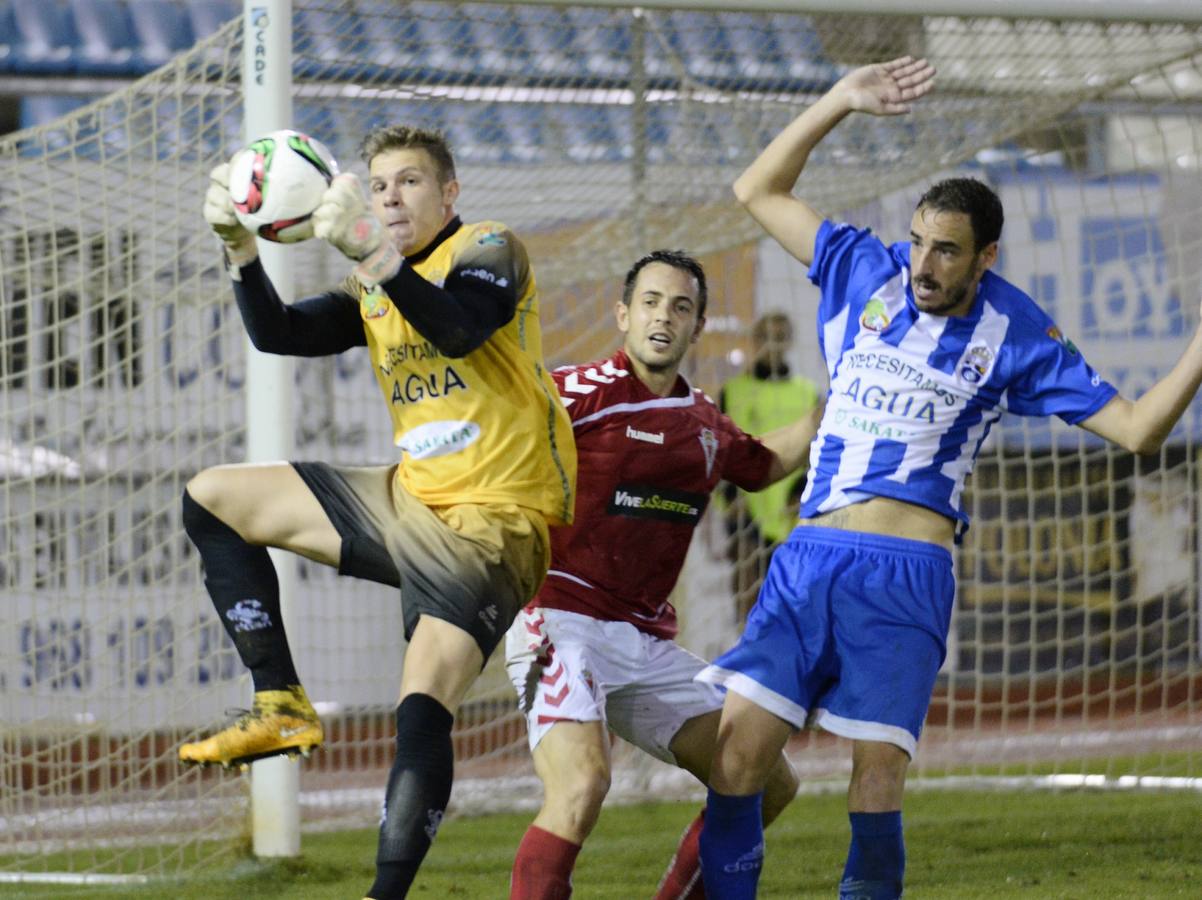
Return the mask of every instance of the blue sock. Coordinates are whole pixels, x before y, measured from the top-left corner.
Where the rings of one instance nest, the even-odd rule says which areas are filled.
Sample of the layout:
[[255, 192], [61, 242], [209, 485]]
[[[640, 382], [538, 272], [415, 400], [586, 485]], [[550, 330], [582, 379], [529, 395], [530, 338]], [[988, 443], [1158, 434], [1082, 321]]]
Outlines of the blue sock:
[[710, 900], [753, 900], [762, 866], [764, 849], [761, 807], [762, 793], [749, 796], [726, 796], [709, 789], [704, 824], [699, 840], [701, 868], [706, 897]]
[[852, 835], [850, 847], [839, 894], [840, 900], [894, 900], [902, 895], [905, 853], [900, 810], [877, 813], [849, 813]]

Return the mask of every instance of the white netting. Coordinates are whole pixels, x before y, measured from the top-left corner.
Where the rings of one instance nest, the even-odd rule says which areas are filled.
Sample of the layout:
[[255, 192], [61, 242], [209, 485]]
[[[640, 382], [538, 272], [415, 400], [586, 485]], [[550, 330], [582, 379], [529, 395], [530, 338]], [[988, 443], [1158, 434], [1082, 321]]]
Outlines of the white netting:
[[[729, 184], [770, 138], [850, 65], [909, 52], [929, 56], [940, 71], [939, 88], [907, 118], [847, 120], [815, 152], [801, 188], [816, 206], [900, 239], [919, 191], [935, 175], [965, 167], [996, 184], [1008, 211], [1000, 272], [1036, 297], [1099, 369], [1131, 396], [1165, 372], [1193, 328], [1202, 285], [1199, 169], [1202, 165], [1202, 29], [1180, 25], [699, 12], [360, 0], [298, 3], [294, 11], [295, 125], [326, 142], [346, 167], [362, 172], [355, 148], [370, 125], [401, 121], [444, 128], [458, 156], [465, 219], [500, 218], [527, 239], [543, 291], [548, 363], [600, 357], [617, 342], [608, 313], [628, 264], [652, 246], [681, 246], [704, 255], [711, 278], [710, 328], [689, 362], [689, 377], [713, 393], [738, 369], [749, 323], [766, 309], [788, 310], [798, 335], [795, 367], [817, 375], [810, 285], [731, 201]], [[228, 843], [197, 851], [200, 839], [236, 834], [245, 818], [244, 782], [227, 774], [182, 772], [173, 760], [180, 740], [220, 724], [224, 707], [246, 704], [250, 688], [212, 613], [176, 511], [184, 481], [205, 466], [243, 458], [245, 353], [242, 328], [199, 209], [208, 169], [240, 145], [240, 23], [235, 21], [158, 72], [59, 121], [0, 140], [0, 372], [3, 408], [0, 572], [8, 610], [0, 637], [0, 869], [167, 873], [230, 850]], [[975, 522], [958, 557], [962, 585], [949, 656], [917, 764], [922, 771], [1013, 762], [1024, 772], [1100, 767], [1109, 774], [1200, 775], [1196, 495], [1198, 416], [1192, 409], [1160, 459], [1139, 462], [1061, 427], [1006, 421], [983, 451], [968, 503]], [[302, 808], [308, 825], [374, 824], [391, 750], [391, 720], [402, 651], [395, 595], [301, 563], [293, 642], [300, 671], [327, 718], [328, 747], [304, 767]], [[367, 463], [392, 459], [387, 420], [364, 357], [356, 353], [298, 365], [296, 457]], [[457, 730], [459, 809], [535, 800], [522, 725], [495, 659], [465, 706]], [[734, 636], [725, 526], [709, 517], [678, 595], [689, 644], [712, 653]], [[290, 251], [301, 293], [336, 284], [346, 267], [336, 255], [305, 244]], [[807, 775], [838, 773], [847, 751], [827, 738], [804, 736], [794, 748]]]

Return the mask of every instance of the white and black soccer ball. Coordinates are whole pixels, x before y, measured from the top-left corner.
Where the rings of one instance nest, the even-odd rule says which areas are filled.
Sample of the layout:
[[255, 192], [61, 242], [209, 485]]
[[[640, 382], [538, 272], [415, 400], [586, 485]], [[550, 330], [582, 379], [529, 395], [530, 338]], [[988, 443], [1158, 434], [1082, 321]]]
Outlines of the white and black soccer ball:
[[313, 229], [310, 217], [332, 179], [339, 171], [337, 163], [328, 150], [320, 141], [293, 130], [278, 130], [257, 139], [235, 155], [230, 164], [229, 188], [237, 219], [249, 231], [267, 240], [282, 243], [292, 243], [313, 237]]

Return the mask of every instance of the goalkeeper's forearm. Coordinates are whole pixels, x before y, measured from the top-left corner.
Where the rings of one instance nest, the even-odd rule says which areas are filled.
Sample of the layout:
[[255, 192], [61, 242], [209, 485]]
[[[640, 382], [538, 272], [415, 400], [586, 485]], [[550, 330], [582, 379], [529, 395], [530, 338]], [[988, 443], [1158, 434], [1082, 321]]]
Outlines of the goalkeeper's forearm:
[[242, 319], [253, 346], [260, 351], [274, 354], [310, 357], [337, 354], [353, 347], [366, 345], [366, 339], [357, 302], [344, 293], [337, 291], [325, 293], [287, 305], [281, 301], [260, 262], [256, 260], [243, 268], [241, 281], [233, 281], [235, 296]]

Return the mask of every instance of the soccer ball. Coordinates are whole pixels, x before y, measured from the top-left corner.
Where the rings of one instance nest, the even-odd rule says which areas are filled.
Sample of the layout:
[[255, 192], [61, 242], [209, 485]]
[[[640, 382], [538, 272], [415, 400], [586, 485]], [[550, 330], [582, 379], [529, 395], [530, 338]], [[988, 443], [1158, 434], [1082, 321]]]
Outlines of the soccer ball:
[[320, 142], [304, 134], [290, 130], [278, 130], [257, 139], [235, 155], [230, 164], [229, 188], [237, 219], [247, 229], [258, 236], [274, 242], [290, 243], [312, 238], [313, 229], [310, 217], [333, 177], [338, 174], [338, 165], [326, 147]]

